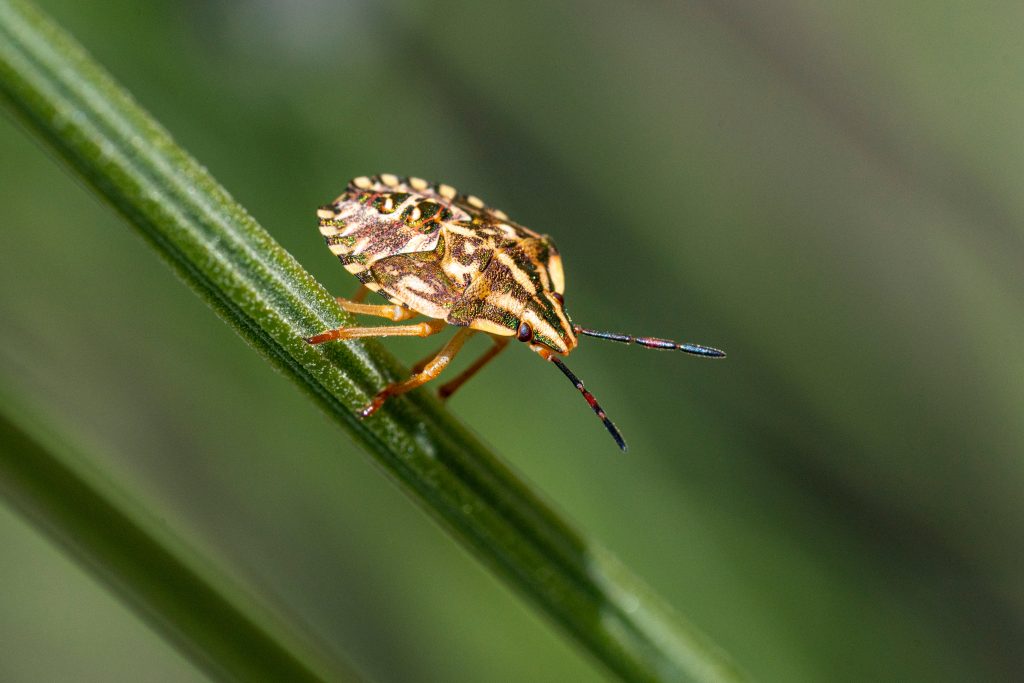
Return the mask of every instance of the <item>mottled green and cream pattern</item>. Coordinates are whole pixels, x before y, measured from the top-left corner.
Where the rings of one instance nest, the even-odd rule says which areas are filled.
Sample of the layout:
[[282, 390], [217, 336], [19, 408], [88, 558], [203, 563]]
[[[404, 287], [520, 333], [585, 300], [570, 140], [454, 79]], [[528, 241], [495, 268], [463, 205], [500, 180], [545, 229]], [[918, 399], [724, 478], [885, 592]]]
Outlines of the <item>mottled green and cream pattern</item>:
[[551, 240], [510, 220], [504, 212], [487, 207], [478, 197], [462, 194], [447, 184], [432, 184], [419, 178], [384, 174], [355, 178], [334, 202], [318, 210], [320, 230], [332, 252], [367, 288], [384, 296], [392, 303], [447, 323], [504, 336], [514, 336], [525, 321], [533, 331], [534, 341], [565, 355], [577, 345], [576, 335], [560, 301], [565, 285], [560, 256]]

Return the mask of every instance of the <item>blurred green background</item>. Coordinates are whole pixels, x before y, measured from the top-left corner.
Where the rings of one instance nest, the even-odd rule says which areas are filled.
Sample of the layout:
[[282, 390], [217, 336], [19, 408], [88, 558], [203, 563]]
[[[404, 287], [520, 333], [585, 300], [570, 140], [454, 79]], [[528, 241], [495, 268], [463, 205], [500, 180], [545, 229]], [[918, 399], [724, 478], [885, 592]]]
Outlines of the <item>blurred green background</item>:
[[[312, 213], [352, 176], [385, 171], [450, 182], [555, 238], [566, 262], [568, 309], [585, 326], [707, 342], [730, 352], [720, 363], [584, 340], [569, 364], [594, 391], [632, 445], [623, 457], [563, 377], [520, 348], [510, 351], [452, 400], [452, 408], [590, 535], [600, 540], [761, 681], [1010, 680], [1024, 670], [1024, 426], [1024, 315], [1024, 137], [1024, 9], [1019, 3], [867, 2], [506, 3], [138, 2], [41, 1], [328, 289], [346, 295], [356, 286], [323, 245]], [[162, 522], [372, 678], [384, 681], [599, 680], [605, 675], [417, 510], [350, 441], [195, 298], [141, 240], [8, 117], [0, 121], [0, 321], [0, 380], [98, 453], [95, 468], [140, 499]], [[191, 681], [203, 675], [18, 516], [0, 507], [0, 681]], [[388, 345], [408, 363], [435, 345], [403, 339]]]

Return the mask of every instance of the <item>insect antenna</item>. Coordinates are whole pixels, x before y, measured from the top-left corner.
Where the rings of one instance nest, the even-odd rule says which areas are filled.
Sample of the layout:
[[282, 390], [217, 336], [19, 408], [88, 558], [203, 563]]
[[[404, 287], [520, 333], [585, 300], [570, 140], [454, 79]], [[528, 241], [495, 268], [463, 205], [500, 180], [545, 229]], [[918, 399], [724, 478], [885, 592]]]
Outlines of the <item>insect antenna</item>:
[[560, 370], [574, 385], [580, 392], [599, 418], [601, 419], [604, 425], [621, 450], [625, 453], [628, 449], [627, 446], [621, 434], [602, 409], [595, 398], [584, 386], [581, 380], [571, 371], [554, 355], [544, 356], [557, 366]]
[[707, 346], [689, 343], [678, 343], [670, 340], [650, 337], [639, 337], [623, 334], [585, 329], [576, 324], [573, 329], [578, 334], [628, 344], [635, 344], [649, 348], [669, 350], [678, 350], [695, 355], [713, 358], [723, 358], [727, 355], [721, 350]]

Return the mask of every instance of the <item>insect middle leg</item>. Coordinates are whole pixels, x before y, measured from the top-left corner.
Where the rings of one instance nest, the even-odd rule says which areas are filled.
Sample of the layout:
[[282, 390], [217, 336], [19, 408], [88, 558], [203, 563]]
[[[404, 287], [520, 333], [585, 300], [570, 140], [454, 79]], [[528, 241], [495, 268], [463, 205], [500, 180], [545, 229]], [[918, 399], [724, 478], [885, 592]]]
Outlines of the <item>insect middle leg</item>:
[[376, 327], [344, 327], [331, 330], [306, 338], [308, 344], [315, 345], [336, 340], [375, 337], [394, 336], [413, 336], [426, 337], [438, 333], [448, 325], [442, 320], [431, 320], [419, 323], [407, 325]]
[[389, 397], [407, 392], [437, 377], [456, 355], [466, 341], [476, 331], [469, 328], [462, 328], [447, 342], [435, 356], [424, 364], [422, 368], [405, 381], [397, 382], [387, 386], [376, 395], [369, 404], [360, 411], [361, 416], [365, 418], [376, 412]]
[[[336, 300], [340, 307], [345, 311], [358, 314], [370, 315], [385, 318], [396, 321], [402, 321], [414, 317], [417, 313], [408, 308], [401, 306], [389, 304], [378, 305], [372, 304], [366, 304], [359, 300], [352, 300], [337, 296]], [[357, 292], [357, 298], [361, 292]]]

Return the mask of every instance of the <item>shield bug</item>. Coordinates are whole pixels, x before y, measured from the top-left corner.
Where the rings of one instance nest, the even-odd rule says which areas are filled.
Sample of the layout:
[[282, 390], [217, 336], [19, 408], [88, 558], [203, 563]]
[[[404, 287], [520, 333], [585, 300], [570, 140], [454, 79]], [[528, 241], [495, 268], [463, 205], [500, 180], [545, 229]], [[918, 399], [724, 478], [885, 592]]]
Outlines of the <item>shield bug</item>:
[[[429, 318], [425, 322], [381, 327], [347, 327], [326, 331], [306, 339], [311, 344], [366, 337], [403, 336], [426, 337], [440, 332], [449, 324], [459, 329], [441, 349], [416, 365], [409, 379], [386, 386], [360, 412], [365, 419], [378, 410], [388, 397], [407, 392], [437, 377], [473, 333], [489, 334], [494, 345], [457, 377], [440, 387], [439, 396], [444, 400], [504, 349], [513, 337], [556, 366], [585, 398], [623, 452], [627, 447], [620, 433], [593, 396], [560, 359], [577, 347], [579, 336], [587, 336], [656, 349], [677, 350], [698, 356], [721, 358], [725, 353], [707, 346], [586, 329], [572, 323], [564, 307], [564, 277], [560, 256], [551, 239], [517, 224], [501, 211], [487, 207], [478, 197], [459, 193], [447, 184], [432, 184], [419, 178], [383, 174], [352, 179], [343, 194], [318, 210], [319, 228], [329, 248], [363, 285], [353, 299], [337, 299], [343, 310], [402, 322], [419, 314]], [[377, 306], [363, 302], [369, 291], [383, 296], [390, 303]]]

